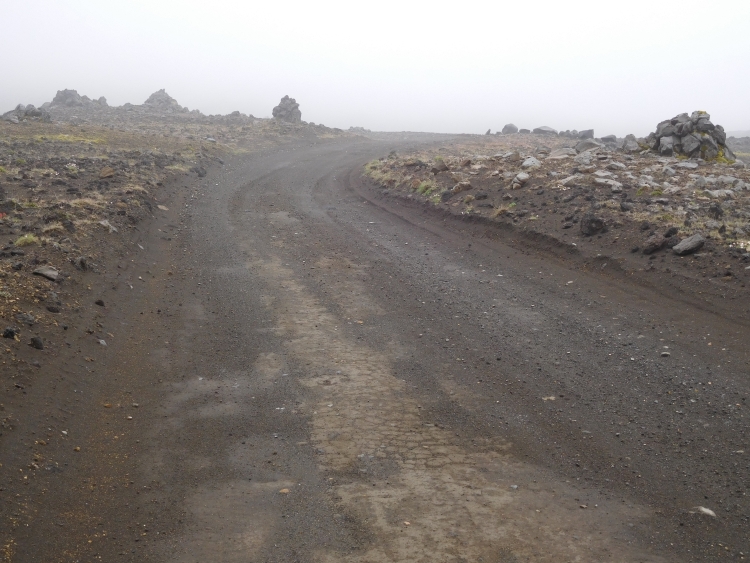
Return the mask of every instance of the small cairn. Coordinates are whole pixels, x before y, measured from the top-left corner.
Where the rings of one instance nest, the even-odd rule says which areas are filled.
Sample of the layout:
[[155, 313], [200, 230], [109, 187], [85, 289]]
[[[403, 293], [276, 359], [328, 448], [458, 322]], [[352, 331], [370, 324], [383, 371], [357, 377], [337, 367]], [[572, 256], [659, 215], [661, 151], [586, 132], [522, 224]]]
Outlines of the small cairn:
[[645, 140], [649, 148], [665, 156], [674, 156], [730, 163], [736, 160], [735, 156], [726, 144], [726, 134], [722, 126], [713, 124], [710, 120], [710, 115], [704, 111], [696, 111], [689, 115], [684, 113], [658, 124], [655, 132], [651, 133]]

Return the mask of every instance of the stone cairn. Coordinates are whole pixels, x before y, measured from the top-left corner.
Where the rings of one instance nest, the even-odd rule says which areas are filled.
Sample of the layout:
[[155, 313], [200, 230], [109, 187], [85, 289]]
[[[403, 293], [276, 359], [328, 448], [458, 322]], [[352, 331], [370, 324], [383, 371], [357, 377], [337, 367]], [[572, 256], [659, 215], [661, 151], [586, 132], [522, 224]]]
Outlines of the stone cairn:
[[294, 98], [290, 98], [287, 94], [281, 100], [279, 105], [273, 108], [272, 114], [275, 119], [282, 121], [293, 123], [301, 123], [301, 112], [299, 109], [299, 105]]
[[726, 134], [722, 126], [713, 124], [710, 120], [710, 115], [704, 111], [696, 111], [689, 115], [684, 113], [658, 124], [655, 132], [651, 133], [645, 140], [649, 148], [665, 156], [679, 156], [709, 161], [732, 162], [736, 160], [735, 156], [726, 144]]

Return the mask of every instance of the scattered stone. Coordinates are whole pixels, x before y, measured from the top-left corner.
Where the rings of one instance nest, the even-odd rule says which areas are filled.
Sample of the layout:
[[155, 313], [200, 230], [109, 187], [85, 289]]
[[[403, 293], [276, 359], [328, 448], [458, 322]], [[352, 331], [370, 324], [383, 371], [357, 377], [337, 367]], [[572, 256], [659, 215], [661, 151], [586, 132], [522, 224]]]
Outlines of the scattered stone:
[[115, 173], [114, 169], [108, 166], [101, 168], [99, 175], [99, 179], [104, 179], [114, 177]]
[[452, 193], [455, 194], [465, 191], [470, 190], [472, 187], [470, 182], [468, 181], [461, 181], [456, 184], [452, 189]]
[[51, 281], [57, 281], [59, 276], [58, 270], [50, 266], [44, 266], [34, 270], [32, 274], [44, 277]]
[[10, 326], [11, 327], [6, 327], [3, 332], [3, 338], [11, 339], [15, 339], [20, 333], [20, 329], [16, 327]]
[[527, 169], [535, 169], [541, 167], [541, 162], [537, 159], [534, 157], [527, 157], [529, 158], [525, 159], [521, 166], [522, 168]]
[[43, 341], [41, 337], [35, 336], [30, 339], [30, 346], [38, 350], [42, 350], [44, 349], [44, 345]]
[[684, 239], [673, 247], [672, 251], [679, 256], [690, 254], [702, 248], [705, 243], [705, 239], [701, 234], [697, 233]]
[[503, 135], [504, 134], [511, 134], [518, 133], [519, 130], [518, 127], [511, 123], [505, 125], [502, 130]]
[[613, 145], [617, 143], [617, 139], [615, 135], [607, 135], [602, 137], [601, 138], [601, 142], [605, 143], [606, 144]]
[[575, 149], [578, 153], [582, 153], [588, 151], [592, 149], [601, 148], [603, 145], [593, 139], [585, 139], [576, 144]]
[[605, 226], [603, 219], [593, 214], [586, 214], [581, 218], [580, 225], [581, 233], [585, 236], [592, 236], [604, 230]]
[[567, 158], [571, 156], [576, 156], [577, 152], [571, 148], [561, 148], [552, 151], [547, 158], [554, 160], [559, 160]]
[[648, 238], [645, 242], [643, 248], [643, 254], [649, 255], [660, 250], [665, 247], [667, 243], [667, 238], [660, 234], [656, 233]]

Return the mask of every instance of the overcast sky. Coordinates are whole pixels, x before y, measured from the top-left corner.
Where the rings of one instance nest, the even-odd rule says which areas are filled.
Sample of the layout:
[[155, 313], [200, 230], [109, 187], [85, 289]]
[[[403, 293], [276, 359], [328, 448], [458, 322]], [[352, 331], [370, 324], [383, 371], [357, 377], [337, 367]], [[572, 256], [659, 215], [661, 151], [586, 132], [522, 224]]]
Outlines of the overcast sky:
[[513, 122], [521, 128], [548, 125], [560, 130], [595, 128], [597, 135], [648, 134], [660, 120], [702, 108], [728, 130], [750, 130], [750, 0], [726, 0], [712, 5], [704, 0], [548, 1], [379, 2], [182, 0], [0, 0], [0, 50], [5, 54], [0, 91], [0, 113], [22, 104], [50, 102], [57, 89], [71, 88], [90, 97], [105, 96], [111, 105], [143, 102], [153, 91], [164, 88], [183, 105], [207, 113], [243, 112], [266, 118], [284, 94], [297, 98], [304, 120], [345, 128], [354, 125], [371, 129], [479, 133]]

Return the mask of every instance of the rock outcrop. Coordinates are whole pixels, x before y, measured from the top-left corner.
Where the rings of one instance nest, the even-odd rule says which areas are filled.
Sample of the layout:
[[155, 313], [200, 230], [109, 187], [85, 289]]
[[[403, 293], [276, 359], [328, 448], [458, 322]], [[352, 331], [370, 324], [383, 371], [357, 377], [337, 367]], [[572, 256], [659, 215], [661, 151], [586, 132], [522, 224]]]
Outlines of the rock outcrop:
[[83, 98], [80, 96], [76, 90], [65, 89], [57, 91], [57, 92], [51, 103], [52, 106], [69, 106], [67, 107], [83, 106], [84, 104]]
[[16, 108], [2, 115], [2, 120], [11, 122], [12, 123], [19, 123], [23, 121], [51, 122], [50, 114], [44, 108], [37, 108], [31, 104], [26, 106], [20, 103]]
[[650, 149], [667, 156], [682, 156], [690, 158], [700, 158], [707, 161], [719, 161], [732, 162], [736, 160], [735, 156], [726, 145], [726, 134], [722, 126], [713, 124], [710, 120], [710, 115], [704, 111], [696, 111], [689, 115], [684, 113], [658, 124], [655, 132], [651, 133], [646, 139], [646, 143]]
[[272, 114], [275, 119], [291, 123], [299, 123], [302, 121], [301, 116], [301, 112], [299, 109], [299, 105], [294, 98], [290, 98], [287, 94], [281, 100], [278, 106], [274, 107]]

